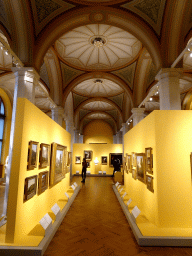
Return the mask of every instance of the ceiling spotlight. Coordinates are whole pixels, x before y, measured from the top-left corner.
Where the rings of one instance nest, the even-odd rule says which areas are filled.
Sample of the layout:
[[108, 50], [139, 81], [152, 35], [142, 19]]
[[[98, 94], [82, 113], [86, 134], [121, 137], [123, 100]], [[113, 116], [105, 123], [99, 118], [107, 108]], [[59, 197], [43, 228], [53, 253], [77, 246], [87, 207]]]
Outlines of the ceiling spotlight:
[[8, 55], [8, 51], [6, 49], [5, 54]]
[[151, 96], [149, 100], [152, 101], [153, 100]]
[[132, 118], [130, 121], [131, 124], [132, 120]]
[[192, 57], [192, 51], [190, 54], [190, 57]]

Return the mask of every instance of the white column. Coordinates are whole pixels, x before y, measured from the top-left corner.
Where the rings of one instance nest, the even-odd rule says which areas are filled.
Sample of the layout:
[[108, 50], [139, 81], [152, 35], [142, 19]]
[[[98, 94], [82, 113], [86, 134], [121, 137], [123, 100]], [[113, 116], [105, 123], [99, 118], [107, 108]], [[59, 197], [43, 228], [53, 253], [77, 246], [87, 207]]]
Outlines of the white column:
[[122, 123], [122, 129], [121, 127], [122, 137], [122, 143], [124, 146], [124, 136], [128, 130], [128, 126], [127, 123]]
[[79, 137], [79, 143], [82, 143], [83, 145], [83, 141], [84, 137], [85, 136], [81, 135]]
[[17, 97], [29, 99], [27, 100], [31, 101], [34, 105], [35, 103], [35, 85], [36, 85], [38, 81], [40, 76], [39, 75], [35, 70], [34, 68], [24, 67], [15, 67], [11, 69], [14, 72], [15, 76], [15, 90], [17, 90]]
[[180, 91], [179, 79], [180, 77], [180, 69], [168, 68], [166, 69], [161, 69], [155, 78], [160, 82], [158, 83], [159, 87], [160, 106], [160, 110], [181, 110]]
[[58, 106], [59, 107], [53, 108], [51, 110], [52, 116], [52, 120], [53, 120], [61, 126], [62, 126], [63, 121], [64, 109], [62, 107]]
[[113, 144], [117, 144], [117, 135], [113, 135]]
[[12, 69], [15, 75], [15, 87], [14, 91], [13, 108], [12, 115], [11, 128], [10, 135], [9, 152], [9, 156], [6, 171], [6, 184], [4, 198], [3, 212], [2, 216], [6, 216], [7, 212], [7, 206], [9, 190], [9, 184], [11, 172], [12, 164], [13, 146], [14, 142], [15, 130], [15, 125], [17, 110], [17, 99], [20, 98], [26, 98], [33, 103], [34, 103], [35, 97], [35, 84], [38, 82], [39, 76], [36, 71], [32, 68], [26, 67], [14, 67]]
[[138, 124], [141, 120], [143, 120], [145, 116], [144, 114], [145, 108], [134, 108], [131, 110], [133, 114], [133, 127]]

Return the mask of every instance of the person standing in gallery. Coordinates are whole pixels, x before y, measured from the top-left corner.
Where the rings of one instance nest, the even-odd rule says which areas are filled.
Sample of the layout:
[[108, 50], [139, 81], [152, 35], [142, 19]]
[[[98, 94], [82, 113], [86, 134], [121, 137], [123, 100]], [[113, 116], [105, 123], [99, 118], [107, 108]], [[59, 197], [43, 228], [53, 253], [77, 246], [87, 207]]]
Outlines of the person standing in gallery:
[[83, 158], [82, 167], [82, 181], [80, 181], [84, 183], [86, 178], [86, 177], [87, 163], [85, 158]]

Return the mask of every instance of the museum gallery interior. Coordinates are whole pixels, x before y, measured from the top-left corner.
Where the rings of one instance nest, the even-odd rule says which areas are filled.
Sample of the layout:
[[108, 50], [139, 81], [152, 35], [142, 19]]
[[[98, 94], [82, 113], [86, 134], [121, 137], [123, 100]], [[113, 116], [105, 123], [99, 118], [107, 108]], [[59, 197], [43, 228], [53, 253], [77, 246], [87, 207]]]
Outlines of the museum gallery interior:
[[160, 245], [169, 245], [192, 246], [192, 186], [191, 182], [192, 152], [192, 17], [192, 0], [70, 0], [0, 0], [0, 175], [1, 187], [0, 250], [23, 248], [41, 248], [39, 253], [43, 253], [53, 234], [57, 229], [80, 189], [77, 183], [71, 183], [73, 177], [81, 174], [83, 157], [87, 159], [87, 175], [105, 178], [113, 175], [113, 161], [118, 158], [121, 162], [121, 176], [111, 185], [139, 244], [156, 246], [158, 239]]

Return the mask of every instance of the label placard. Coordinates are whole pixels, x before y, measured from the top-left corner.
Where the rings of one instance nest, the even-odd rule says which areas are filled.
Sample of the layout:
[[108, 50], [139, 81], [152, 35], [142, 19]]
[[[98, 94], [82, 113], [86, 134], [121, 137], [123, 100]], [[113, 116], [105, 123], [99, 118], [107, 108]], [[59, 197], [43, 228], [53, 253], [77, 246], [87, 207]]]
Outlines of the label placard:
[[119, 183], [118, 180], [115, 184], [116, 188], [119, 184]]
[[119, 191], [119, 193], [121, 193], [123, 189], [122, 187]]
[[141, 212], [137, 206], [135, 206], [132, 211], [132, 213], [135, 218], [135, 219], [139, 216], [140, 212]]
[[130, 198], [127, 203], [127, 207], [132, 201], [132, 199]]
[[127, 193], [125, 192], [122, 196], [123, 199]]
[[73, 185], [71, 185], [72, 189], [75, 190], [77, 188]]
[[56, 216], [60, 211], [60, 207], [56, 204], [58, 203], [54, 204], [52, 208], [51, 209]]
[[68, 196], [67, 192], [65, 192], [66, 197], [69, 199], [69, 194]]

